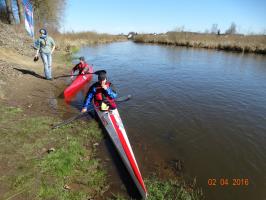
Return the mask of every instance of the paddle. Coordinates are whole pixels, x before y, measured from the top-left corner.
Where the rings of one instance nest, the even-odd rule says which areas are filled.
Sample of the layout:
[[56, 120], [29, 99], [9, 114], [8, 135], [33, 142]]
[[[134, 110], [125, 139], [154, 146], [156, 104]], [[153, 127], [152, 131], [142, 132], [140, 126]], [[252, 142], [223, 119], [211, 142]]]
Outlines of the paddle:
[[[104, 70], [100, 70], [96, 71], [92, 73], [88, 72], [81, 75], [89, 74], [94, 74], [98, 75], [100, 73], [106, 73], [106, 71]], [[78, 76], [81, 74], [76, 74], [78, 75], [63, 75], [55, 77], [53, 78], [56, 79], [65, 77]]]
[[[90, 108], [92, 109], [88, 109], [87, 112], [83, 113], [79, 113], [79, 114], [68, 119], [60, 123], [53, 126], [52, 129], [55, 129], [68, 124], [78, 119], [82, 118], [88, 114], [88, 112], [90, 112], [94, 110], [94, 108]], [[120, 97], [115, 100], [117, 102], [123, 102], [127, 101], [131, 99], [132, 95], [128, 95], [126, 96]]]

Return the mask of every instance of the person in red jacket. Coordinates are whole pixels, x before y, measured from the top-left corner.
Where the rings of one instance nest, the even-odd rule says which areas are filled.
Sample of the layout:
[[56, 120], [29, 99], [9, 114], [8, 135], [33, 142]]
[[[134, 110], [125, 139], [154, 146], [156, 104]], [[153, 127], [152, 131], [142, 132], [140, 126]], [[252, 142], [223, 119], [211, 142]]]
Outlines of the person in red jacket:
[[115, 90], [113, 85], [109, 82], [107, 80], [106, 73], [104, 72], [102, 72], [98, 74], [98, 82], [95, 83], [90, 87], [85, 99], [81, 112], [87, 112], [88, 108], [89, 107], [93, 105], [91, 104], [92, 100], [94, 100], [94, 104], [95, 106], [100, 108], [101, 111], [116, 109], [116, 106], [115, 99], [117, 96], [117, 94]]
[[74, 77], [75, 76], [73, 76], [76, 71], [78, 71], [78, 74], [86, 74], [89, 70], [89, 66], [86, 62], [84, 57], [83, 56], [79, 58], [80, 62], [72, 68], [71, 75], [72, 75], [71, 78], [73, 81]]

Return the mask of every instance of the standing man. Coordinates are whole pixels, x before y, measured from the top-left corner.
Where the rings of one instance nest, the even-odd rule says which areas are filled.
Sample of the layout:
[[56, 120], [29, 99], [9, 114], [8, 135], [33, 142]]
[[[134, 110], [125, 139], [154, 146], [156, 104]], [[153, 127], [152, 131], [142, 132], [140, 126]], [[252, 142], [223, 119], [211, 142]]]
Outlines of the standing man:
[[39, 30], [40, 36], [38, 40], [36, 41], [35, 46], [37, 49], [36, 56], [35, 54], [34, 60], [38, 60], [38, 56], [39, 52], [42, 59], [44, 67], [44, 71], [46, 79], [48, 80], [52, 80], [52, 55], [55, 49], [55, 43], [53, 39], [49, 36], [48, 35], [46, 29], [43, 29], [43, 28]]

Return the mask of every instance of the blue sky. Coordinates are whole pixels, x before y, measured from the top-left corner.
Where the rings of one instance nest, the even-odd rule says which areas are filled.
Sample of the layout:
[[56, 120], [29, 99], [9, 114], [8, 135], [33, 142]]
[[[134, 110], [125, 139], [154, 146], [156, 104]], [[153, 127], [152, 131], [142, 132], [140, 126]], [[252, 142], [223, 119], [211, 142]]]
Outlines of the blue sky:
[[142, 32], [167, 32], [183, 26], [185, 31], [199, 31], [203, 32], [207, 29], [211, 29], [212, 24], [218, 24], [218, 28], [223, 32], [229, 27], [232, 22], [236, 23], [238, 32], [249, 33], [251, 32], [260, 33], [266, 29], [266, 1], [264, 0], [203, 0], [127, 0], [67, 0], [67, 4], [61, 30], [64, 31], [93, 31], [109, 33], [127, 33], [131, 31]]

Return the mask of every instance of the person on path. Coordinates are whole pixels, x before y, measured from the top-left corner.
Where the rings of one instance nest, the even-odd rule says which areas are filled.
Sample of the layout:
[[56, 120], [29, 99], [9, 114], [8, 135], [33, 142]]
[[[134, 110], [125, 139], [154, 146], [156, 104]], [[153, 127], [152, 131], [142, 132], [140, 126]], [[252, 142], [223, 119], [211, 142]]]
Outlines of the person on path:
[[34, 61], [38, 60], [38, 55], [40, 54], [44, 66], [44, 70], [45, 78], [48, 80], [52, 80], [52, 55], [55, 49], [55, 43], [52, 37], [48, 36], [46, 29], [43, 29], [43, 28], [39, 30], [40, 36], [36, 41], [35, 44], [35, 48], [37, 49], [36, 54], [34, 58]]

